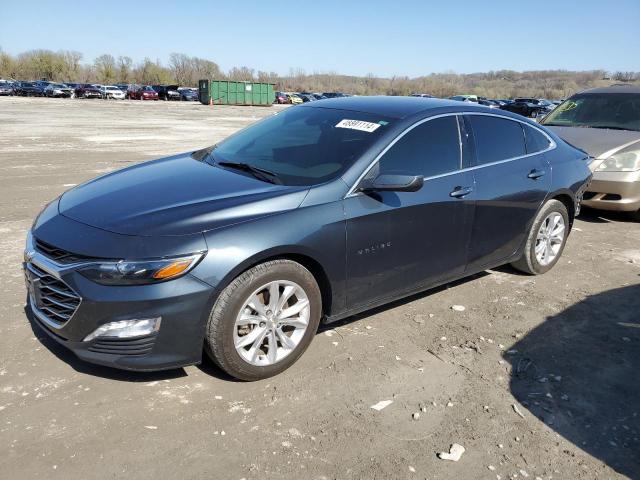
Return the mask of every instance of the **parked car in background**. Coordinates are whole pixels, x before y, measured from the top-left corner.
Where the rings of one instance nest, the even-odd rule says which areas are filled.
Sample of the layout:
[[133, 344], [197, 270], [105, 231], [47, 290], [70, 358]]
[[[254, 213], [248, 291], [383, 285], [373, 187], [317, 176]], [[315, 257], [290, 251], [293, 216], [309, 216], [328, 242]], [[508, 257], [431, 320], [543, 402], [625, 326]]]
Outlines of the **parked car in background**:
[[107, 99], [124, 100], [125, 98], [125, 93], [121, 89], [116, 86], [110, 85], [105, 85], [100, 87], [100, 91], [103, 99]]
[[546, 115], [553, 109], [547, 101], [542, 102], [541, 100], [533, 98], [516, 98], [513, 102], [501, 107], [504, 110], [519, 114], [526, 117], [536, 117], [540, 115]]
[[152, 85], [152, 88], [157, 92], [159, 100], [166, 100], [164, 101], [173, 100], [180, 100], [180, 94], [178, 90], [178, 85]]
[[118, 83], [114, 85], [125, 93], [126, 96], [126, 93], [130, 85], [125, 83]]
[[290, 101], [286, 93], [278, 91], [277, 92], [276, 90], [275, 95], [274, 103], [281, 104], [286, 104], [290, 103]]
[[328, 98], [327, 97], [321, 93], [312, 93], [316, 100], [320, 100]]
[[45, 87], [44, 91], [44, 95], [48, 97], [65, 98], [70, 98], [75, 95], [74, 90], [66, 84], [56, 83], [50, 83]]
[[76, 98], [102, 98], [102, 93], [99, 87], [93, 84], [82, 84], [75, 88], [75, 94]]
[[199, 93], [197, 88], [185, 87], [179, 87], [178, 90], [180, 96], [180, 100], [185, 101], [199, 101]]
[[315, 101], [316, 101], [316, 99], [312, 94], [308, 93], [296, 93], [295, 95], [299, 97], [303, 100], [304, 103]]
[[208, 148], [129, 167], [77, 186], [50, 203], [36, 218], [27, 236], [24, 268], [28, 286], [28, 311], [49, 336], [84, 360], [123, 369], [148, 371], [174, 368], [201, 362], [204, 350], [222, 370], [239, 379], [256, 380], [279, 374], [298, 360], [313, 339], [320, 322], [333, 322], [436, 286], [508, 263], [529, 274], [542, 274], [552, 269], [562, 255], [584, 187], [589, 179], [588, 156], [543, 127], [520, 116], [459, 102], [405, 97], [355, 97], [324, 100], [286, 109]]
[[16, 94], [22, 96], [44, 96], [44, 88], [34, 82], [19, 82], [16, 90]]
[[428, 94], [424, 93], [412, 93], [408, 96], [414, 97], [429, 98], [434, 98], [433, 95]]
[[625, 85], [587, 90], [574, 95], [561, 104], [543, 119], [541, 123], [571, 144], [589, 153], [594, 159], [591, 167], [594, 172], [593, 180], [584, 196], [583, 205], [598, 209], [630, 212], [635, 219], [640, 221], [640, 86]]
[[341, 92], [324, 92], [322, 95], [326, 98], [340, 98], [350, 96], [346, 94]]
[[478, 97], [475, 95], [457, 95], [449, 97], [449, 100], [478, 103]]
[[159, 98], [158, 94], [152, 87], [148, 85], [144, 86], [136, 85], [132, 85], [127, 92], [128, 99], [139, 100], [158, 100]]
[[301, 98], [294, 93], [286, 93], [287, 97], [288, 97], [289, 101], [288, 103], [295, 104], [300, 104], [304, 103], [302, 98]]
[[16, 89], [13, 82], [12, 82], [2, 81], [4, 82], [0, 82], [0, 96], [14, 96], [16, 92]]
[[500, 106], [497, 102], [493, 100], [480, 98], [477, 103], [480, 105], [486, 106], [490, 108], [500, 108]]

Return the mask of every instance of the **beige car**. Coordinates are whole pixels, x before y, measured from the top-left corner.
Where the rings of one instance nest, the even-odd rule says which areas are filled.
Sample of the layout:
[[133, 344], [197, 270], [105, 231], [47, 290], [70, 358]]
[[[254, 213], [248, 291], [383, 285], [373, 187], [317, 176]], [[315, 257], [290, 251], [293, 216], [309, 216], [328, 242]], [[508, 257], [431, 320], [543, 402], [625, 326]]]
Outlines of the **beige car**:
[[594, 158], [591, 168], [594, 173], [592, 182], [584, 196], [583, 205], [598, 209], [630, 212], [640, 222], [640, 86], [626, 85], [618, 85], [610, 87], [593, 89], [581, 92], [566, 100], [540, 122], [555, 131], [558, 135], [571, 144], [585, 151]]

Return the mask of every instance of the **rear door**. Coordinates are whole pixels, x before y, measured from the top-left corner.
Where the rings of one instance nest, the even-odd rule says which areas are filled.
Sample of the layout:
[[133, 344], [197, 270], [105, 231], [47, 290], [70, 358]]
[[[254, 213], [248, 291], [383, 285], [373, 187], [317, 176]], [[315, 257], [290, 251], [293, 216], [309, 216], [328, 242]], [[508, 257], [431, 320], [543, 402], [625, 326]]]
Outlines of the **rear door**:
[[431, 119], [414, 127], [397, 140], [365, 176], [373, 178], [381, 174], [424, 175], [424, 186], [418, 192], [390, 192], [358, 193], [348, 196], [344, 201], [347, 224], [347, 301], [350, 308], [373, 303], [384, 298], [447, 278], [461, 275], [464, 271], [472, 222], [474, 198], [473, 171], [462, 171], [462, 150], [457, 115], [450, 115]]
[[468, 114], [465, 119], [473, 135], [475, 148], [476, 209], [471, 240], [468, 270], [474, 270], [493, 267], [509, 260], [523, 243], [538, 210], [549, 192], [551, 184], [551, 170], [544, 153], [550, 146], [548, 138], [538, 130], [521, 122], [504, 117], [481, 114]]

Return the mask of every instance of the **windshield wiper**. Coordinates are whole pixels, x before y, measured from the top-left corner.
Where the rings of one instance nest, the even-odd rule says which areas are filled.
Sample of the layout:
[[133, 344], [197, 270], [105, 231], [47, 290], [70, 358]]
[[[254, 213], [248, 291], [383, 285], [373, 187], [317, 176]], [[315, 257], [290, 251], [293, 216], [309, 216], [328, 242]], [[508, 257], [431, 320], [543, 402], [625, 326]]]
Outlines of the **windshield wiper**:
[[266, 182], [276, 184], [282, 184], [277, 174], [268, 170], [253, 166], [247, 163], [240, 162], [220, 161], [217, 165], [230, 168], [248, 172], [252, 174], [255, 177]]

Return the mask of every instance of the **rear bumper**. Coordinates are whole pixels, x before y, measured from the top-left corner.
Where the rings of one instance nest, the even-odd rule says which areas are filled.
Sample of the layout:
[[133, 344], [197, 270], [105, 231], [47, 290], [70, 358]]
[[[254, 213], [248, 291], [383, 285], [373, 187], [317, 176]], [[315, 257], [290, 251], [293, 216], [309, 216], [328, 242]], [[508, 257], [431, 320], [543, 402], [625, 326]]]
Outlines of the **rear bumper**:
[[615, 211], [635, 211], [640, 210], [640, 171], [636, 172], [610, 172], [606, 173], [600, 172], [596, 172], [592, 181], [584, 197], [582, 204], [588, 207], [604, 210]]

